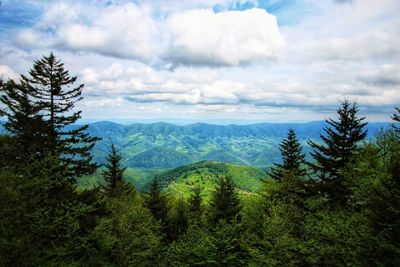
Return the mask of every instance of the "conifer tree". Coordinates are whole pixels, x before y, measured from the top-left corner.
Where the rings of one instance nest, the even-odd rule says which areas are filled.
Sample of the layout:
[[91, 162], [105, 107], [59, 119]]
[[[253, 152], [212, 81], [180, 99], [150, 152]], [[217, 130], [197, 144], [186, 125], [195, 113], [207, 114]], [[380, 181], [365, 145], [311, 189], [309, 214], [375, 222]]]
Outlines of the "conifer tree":
[[192, 223], [198, 224], [201, 223], [201, 219], [203, 210], [202, 207], [202, 203], [201, 188], [198, 186], [194, 188], [191, 196], [189, 199], [189, 207], [190, 217], [192, 221]]
[[[396, 107], [395, 108], [396, 112], [397, 110], [397, 115], [395, 112], [392, 117], [392, 118], [395, 122], [400, 123], [400, 108]], [[394, 128], [398, 130], [400, 130], [400, 128], [398, 126], [394, 125], [393, 126]]]
[[180, 236], [186, 232], [188, 225], [188, 220], [187, 209], [185, 201], [181, 198], [180, 198], [177, 203], [175, 208], [175, 212], [172, 217], [170, 221], [169, 232], [169, 238], [172, 240], [177, 240]]
[[211, 226], [215, 226], [220, 220], [226, 221], [224, 222], [229, 223], [240, 221], [240, 216], [239, 214], [241, 210], [240, 200], [238, 195], [236, 191], [234, 183], [230, 177], [221, 177], [217, 183], [216, 190], [212, 196], [210, 203], [210, 209], [209, 218]]
[[134, 186], [125, 181], [123, 177], [126, 167], [121, 167], [120, 162], [122, 158], [118, 153], [116, 148], [114, 144], [111, 144], [111, 150], [107, 157], [107, 162], [105, 165], [106, 169], [101, 172], [104, 178], [105, 184], [101, 186], [108, 196], [118, 196], [122, 194], [128, 194], [134, 192], [135, 190]]
[[299, 142], [293, 129], [289, 129], [287, 136], [287, 138], [282, 141], [280, 145], [280, 150], [282, 158], [283, 164], [274, 163], [274, 167], [272, 167], [270, 172], [268, 173], [271, 177], [277, 181], [281, 181], [283, 177], [290, 173], [290, 174], [298, 177], [302, 177], [307, 173], [304, 167], [305, 163], [305, 155], [302, 151], [302, 147]]
[[160, 186], [156, 177], [155, 176], [150, 186], [150, 190], [147, 194], [146, 201], [146, 205], [147, 207], [151, 212], [156, 220], [160, 221], [161, 225], [161, 228], [165, 231], [167, 226], [168, 220], [168, 212], [167, 201], [166, 196], [162, 194]]
[[49, 56], [43, 56], [43, 58], [35, 61], [33, 67], [29, 72], [29, 77], [21, 74], [21, 85], [27, 93], [32, 99], [35, 108], [40, 108], [40, 114], [47, 123], [47, 127], [44, 127], [42, 132], [46, 137], [48, 141], [46, 145], [51, 149], [51, 154], [59, 156], [66, 166], [68, 166], [70, 175], [74, 177], [92, 173], [98, 166], [92, 162], [92, 155], [89, 153], [99, 138], [91, 137], [86, 131], [89, 125], [79, 126], [71, 126], [81, 118], [81, 111], [74, 112], [73, 109], [76, 102], [82, 99], [83, 84], [73, 87], [78, 77], [70, 76], [69, 71], [64, 68], [64, 64], [51, 53]]
[[8, 119], [4, 124], [5, 129], [11, 136], [14, 139], [16, 147], [14, 151], [17, 151], [13, 160], [15, 163], [22, 162], [26, 163], [36, 159], [41, 159], [45, 156], [44, 151], [49, 147], [46, 143], [47, 137], [43, 134], [43, 130], [47, 127], [40, 112], [41, 110], [40, 106], [34, 104], [29, 96], [29, 92], [25, 86], [16, 83], [12, 80], [10, 80], [5, 83], [1, 82], [1, 93], [0, 102], [4, 105], [4, 109], [0, 111], [0, 116], [4, 116]]
[[363, 128], [368, 124], [363, 121], [366, 117], [358, 117], [358, 107], [356, 103], [350, 104], [348, 100], [345, 100], [337, 111], [339, 118], [338, 122], [331, 119], [325, 121], [331, 126], [324, 129], [327, 135], [319, 135], [325, 144], [319, 144], [309, 140], [309, 144], [314, 150], [311, 154], [316, 163], [309, 163], [310, 167], [315, 171], [320, 180], [321, 189], [326, 193], [335, 199], [342, 201], [347, 193], [340, 174], [341, 169], [346, 165], [357, 152], [357, 144], [366, 137], [367, 131]]

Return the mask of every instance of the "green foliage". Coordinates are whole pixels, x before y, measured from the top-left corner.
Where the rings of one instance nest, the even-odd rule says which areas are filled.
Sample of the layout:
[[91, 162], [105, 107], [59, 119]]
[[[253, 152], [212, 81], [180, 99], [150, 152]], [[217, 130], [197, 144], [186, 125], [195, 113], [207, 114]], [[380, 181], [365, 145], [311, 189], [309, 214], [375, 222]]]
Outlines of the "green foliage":
[[212, 231], [212, 235], [211, 235], [213, 246], [215, 249], [215, 253], [217, 261], [216, 266], [243, 266], [246, 260], [246, 252], [244, 247], [242, 246], [240, 238], [242, 230], [241, 229], [241, 225], [234, 221], [229, 222], [229, 220], [219, 220]]
[[49, 55], [35, 61], [32, 68], [29, 72], [29, 77], [21, 75], [21, 85], [32, 100], [32, 104], [35, 108], [39, 108], [47, 127], [43, 127], [39, 134], [46, 136], [47, 143], [41, 145], [47, 145], [53, 155], [58, 155], [68, 168], [70, 173], [76, 177], [85, 174], [93, 173], [99, 167], [92, 162], [91, 150], [99, 138], [91, 137], [86, 131], [88, 126], [75, 127], [72, 129], [67, 127], [77, 122], [81, 117], [81, 111], [72, 112], [76, 102], [82, 99], [81, 95], [83, 88], [82, 84], [74, 88], [73, 86], [77, 79], [77, 77], [70, 76], [68, 70], [64, 69], [64, 64], [51, 53]]
[[188, 156], [182, 153], [176, 151], [172, 149], [168, 149], [159, 147], [157, 147], [137, 154], [129, 159], [128, 165], [139, 168], [155, 168], [159, 167], [166, 168], [170, 168], [182, 165], [190, 164], [190, 160]]
[[281, 164], [274, 163], [274, 166], [269, 173], [272, 178], [278, 181], [281, 181], [283, 177], [289, 173], [293, 175], [301, 177], [305, 176], [306, 172], [304, 167], [305, 163], [305, 154], [302, 153], [302, 148], [299, 142], [293, 129], [289, 129], [288, 133], [287, 138], [282, 141], [280, 145], [280, 149], [283, 163]]
[[[138, 192], [143, 193], [148, 191], [150, 185], [149, 181], [151, 181], [153, 177], [166, 170], [162, 169], [141, 169], [131, 168], [127, 167], [124, 172], [124, 178], [126, 182], [133, 185]], [[95, 173], [88, 175], [82, 176], [77, 178], [78, 189], [91, 189], [96, 187], [100, 184], [104, 184], [104, 178], [102, 174], [104, 167], [98, 169]], [[120, 161], [123, 162], [123, 159]]]
[[201, 192], [201, 188], [198, 186], [193, 189], [193, 190], [188, 202], [189, 202], [189, 212], [192, 224], [201, 224], [203, 212], [203, 206]]
[[346, 197], [348, 193], [347, 189], [343, 183], [342, 177], [340, 173], [341, 169], [344, 168], [357, 153], [357, 144], [366, 137], [367, 133], [364, 129], [367, 123], [363, 123], [364, 117], [360, 118], [357, 116], [358, 108], [356, 103], [350, 104], [346, 99], [337, 111], [339, 117], [339, 121], [335, 121], [331, 119], [326, 121], [331, 127], [325, 128], [326, 136], [320, 135], [325, 145], [321, 145], [311, 141], [309, 143], [314, 150], [311, 154], [317, 163], [310, 163], [311, 168], [316, 172], [320, 180], [319, 184], [322, 191], [326, 192], [334, 201], [342, 204], [346, 201]]
[[44, 157], [48, 148], [48, 138], [43, 132], [48, 128], [45, 122], [42, 114], [40, 114], [42, 107], [36, 104], [31, 100], [28, 87], [10, 80], [6, 83], [2, 84], [0, 90], [1, 94], [0, 98], [0, 102], [4, 105], [5, 109], [0, 111], [0, 116], [4, 116], [8, 119], [4, 124], [4, 128], [11, 137], [14, 138], [13, 142], [14, 146], [12, 150], [15, 153], [9, 154], [9, 165], [13, 162], [21, 160], [27, 163], [36, 159], [40, 159]]
[[168, 250], [166, 254], [166, 259], [165, 266], [185, 266], [189, 267], [194, 266], [204, 267], [213, 266], [217, 266], [218, 261], [216, 253], [216, 247], [213, 242], [211, 234], [203, 228], [202, 228], [197, 225], [190, 225], [184, 235], [179, 239], [168, 246]]
[[150, 190], [147, 194], [145, 200], [146, 207], [148, 208], [155, 219], [160, 223], [164, 233], [167, 233], [168, 219], [168, 210], [167, 199], [165, 195], [161, 192], [161, 189], [158, 182], [157, 177], [155, 177], [152, 182], [151, 185]]
[[301, 234], [307, 238], [299, 244], [302, 252], [305, 253], [304, 261], [309, 265], [328, 266], [371, 266], [365, 260], [365, 256], [369, 256], [364, 249], [368, 241], [367, 238], [370, 235], [368, 225], [368, 220], [360, 213], [351, 211], [344, 209], [337, 209], [331, 210], [327, 208], [329, 200], [323, 197], [309, 200], [308, 206], [311, 211], [307, 213], [307, 217]]
[[240, 215], [239, 215], [241, 208], [240, 200], [236, 191], [235, 186], [231, 178], [227, 177], [220, 177], [217, 185], [216, 190], [213, 194], [210, 203], [209, 212], [208, 216], [210, 225], [214, 226], [218, 224], [220, 220], [230, 223], [240, 220]]
[[398, 171], [400, 163], [399, 159], [400, 143], [400, 136], [393, 130], [389, 130], [381, 133], [377, 140], [377, 145], [368, 145], [362, 152], [353, 165], [346, 167], [345, 174], [352, 188], [352, 193], [351, 206], [358, 210], [361, 210], [363, 215], [368, 219], [369, 233], [367, 241], [366, 265], [396, 266], [400, 264], [400, 192], [399, 173]]
[[107, 208], [110, 212], [109, 216], [102, 219], [97, 226], [93, 233], [93, 236], [98, 246], [97, 254], [93, 256], [98, 260], [96, 265], [107, 266], [153, 266], [160, 261], [159, 255], [162, 236], [158, 222], [154, 220], [150, 211], [142, 206], [139, 200], [134, 200], [132, 195], [118, 197], [108, 199]]
[[172, 215], [170, 215], [168, 229], [168, 236], [170, 240], [175, 240], [179, 238], [182, 234], [184, 234], [188, 226], [188, 216], [187, 207], [185, 201], [181, 198], [180, 198], [175, 206], [174, 210]]
[[[241, 165], [247, 165], [264, 169], [276, 162], [280, 161], [279, 143], [286, 137], [289, 128], [295, 130], [299, 142], [303, 147], [308, 161], [312, 159], [309, 154], [312, 150], [306, 140], [312, 140], [317, 143], [321, 143], [319, 134], [327, 124], [321, 121], [306, 123], [267, 123], [248, 125], [220, 125], [198, 124], [179, 126], [165, 123], [143, 124], [137, 123], [129, 125], [123, 125], [110, 122], [98, 122], [90, 124], [88, 131], [92, 136], [99, 136], [104, 139], [98, 142], [93, 150], [94, 160], [99, 163], [103, 163], [109, 148], [108, 143], [110, 139], [120, 149], [124, 164], [130, 168], [157, 169], [173, 168], [201, 161], [216, 161]], [[391, 123], [380, 123], [370, 122], [366, 127], [368, 131], [368, 138], [374, 138], [375, 133], [382, 128], [387, 129]]]
[[1, 214], [0, 226], [2, 234], [0, 244], [2, 253], [1, 258], [6, 266], [11, 264], [21, 266], [45, 266], [76, 262], [86, 258], [87, 251], [92, 249], [88, 235], [91, 225], [87, 223], [87, 218], [91, 217], [92, 223], [96, 222], [94, 215], [97, 209], [96, 204], [85, 203], [76, 192], [71, 180], [67, 174], [67, 170], [60, 162], [58, 158], [48, 157], [26, 166], [21, 166], [19, 174], [1, 173]]
[[267, 179], [265, 172], [259, 169], [247, 166], [242, 166], [225, 163], [217, 162], [204, 161], [186, 166], [182, 166], [159, 174], [158, 178], [161, 184], [165, 187], [167, 192], [180, 195], [188, 199], [193, 189], [199, 186], [202, 191], [203, 198], [205, 202], [209, 201], [221, 176], [227, 176], [231, 177], [237, 187], [238, 191], [242, 198], [247, 198], [252, 196], [262, 185], [262, 180]]
[[105, 193], [111, 196], [117, 196], [123, 194], [129, 194], [135, 192], [135, 189], [133, 185], [129, 184], [125, 181], [123, 177], [125, 169], [120, 166], [121, 157], [118, 153], [113, 143], [111, 146], [111, 151], [107, 157], [107, 164], [105, 164], [105, 170], [102, 171], [102, 176], [103, 174], [105, 184], [101, 186]]

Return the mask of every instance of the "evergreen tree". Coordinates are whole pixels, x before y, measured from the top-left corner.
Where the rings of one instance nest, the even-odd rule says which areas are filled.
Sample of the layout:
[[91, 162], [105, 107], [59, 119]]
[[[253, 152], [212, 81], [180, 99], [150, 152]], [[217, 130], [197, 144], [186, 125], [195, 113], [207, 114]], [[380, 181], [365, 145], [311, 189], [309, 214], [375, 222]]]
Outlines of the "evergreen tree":
[[48, 126], [43, 128], [42, 132], [46, 137], [48, 141], [45, 145], [51, 149], [51, 153], [60, 157], [60, 158], [69, 169], [69, 172], [76, 177], [94, 172], [98, 166], [92, 162], [92, 155], [89, 153], [99, 138], [91, 137], [86, 131], [89, 125], [79, 126], [71, 126], [81, 118], [81, 111], [72, 112], [76, 102], [82, 99], [81, 95], [84, 85], [82, 84], [76, 87], [72, 85], [77, 81], [77, 77], [70, 76], [69, 72], [64, 68], [64, 64], [51, 53], [49, 56], [45, 56], [41, 59], [35, 61], [33, 67], [29, 72], [29, 77], [22, 75], [20, 84], [32, 99], [35, 108], [39, 108], [41, 113]]
[[[89, 213], [95, 212], [95, 207], [84, 203], [67, 173], [67, 170], [57, 157], [47, 157], [28, 164], [22, 164], [18, 174], [12, 173], [7, 173], [3, 177], [3, 171], [0, 172], [0, 256], [0, 266], [54, 266], [77, 265], [88, 256], [88, 251], [92, 250], [91, 242], [88, 234], [91, 230], [96, 221]], [[88, 215], [90, 215], [92, 225], [87, 224], [88, 220]]]
[[[394, 113], [392, 117], [392, 118], [395, 122], [400, 123], [400, 108], [396, 107], [395, 106], [395, 110], [396, 110], [398, 114]], [[393, 128], [397, 130], [398, 131], [400, 131], [400, 130], [399, 126], [393, 125]]]
[[348, 100], [345, 100], [337, 111], [339, 117], [339, 121], [335, 121], [331, 119], [325, 121], [331, 126], [324, 129], [327, 135], [319, 135], [325, 144], [319, 144], [309, 140], [309, 144], [314, 150], [311, 154], [316, 163], [309, 163], [310, 167], [315, 171], [320, 180], [320, 189], [333, 198], [341, 202], [346, 199], [347, 190], [343, 184], [343, 180], [340, 174], [341, 169], [346, 165], [357, 152], [357, 144], [366, 137], [367, 131], [363, 129], [367, 123], [363, 123], [364, 117], [359, 118], [357, 115], [358, 111], [358, 107], [356, 103], [350, 104]]
[[128, 196], [118, 196], [120, 197], [109, 198], [107, 202], [107, 208], [110, 213], [110, 217], [103, 217], [98, 224], [93, 232], [93, 236], [96, 241], [98, 248], [98, 253], [93, 253], [92, 265], [86, 264], [81, 266], [159, 266], [161, 248], [161, 243], [163, 235], [160, 231], [160, 227], [158, 222], [154, 218], [149, 210], [142, 206], [140, 198], [133, 199]]
[[201, 223], [202, 211], [203, 213], [202, 203], [201, 188], [198, 186], [194, 188], [191, 196], [189, 199], [189, 206], [190, 218], [192, 221], [192, 223], [199, 224]]
[[205, 229], [196, 225], [190, 224], [186, 232], [176, 241], [171, 243], [168, 248], [165, 259], [166, 262], [161, 266], [180, 266], [184, 267], [197, 266], [201, 267], [218, 266], [218, 258], [216, 257], [217, 249], [213, 242], [214, 240], [209, 232]]
[[216, 189], [211, 198], [210, 205], [210, 209], [209, 218], [211, 226], [215, 226], [220, 220], [224, 220], [228, 223], [232, 223], [236, 221], [240, 221], [240, 216], [239, 214], [241, 210], [240, 200], [238, 195], [235, 189], [234, 183], [230, 177], [221, 177], [218, 182]]
[[220, 220], [214, 227], [212, 231], [211, 239], [215, 250], [213, 254], [215, 254], [217, 261], [215, 266], [249, 266], [246, 264], [247, 254], [244, 247], [242, 246], [240, 237], [242, 233], [241, 225], [239, 223], [235, 222], [230, 223], [224, 220]]
[[166, 228], [168, 224], [168, 212], [167, 201], [166, 196], [162, 194], [160, 186], [157, 180], [157, 177], [155, 177], [152, 182], [150, 186], [150, 190], [147, 194], [146, 201], [146, 205], [153, 215], [155, 219], [159, 221], [164, 232], [165, 233], [167, 228]]
[[120, 162], [122, 158], [118, 153], [116, 148], [114, 144], [111, 144], [111, 150], [107, 157], [107, 163], [104, 165], [106, 169], [101, 172], [104, 177], [105, 185], [101, 185], [102, 189], [106, 192], [107, 195], [112, 196], [117, 196], [123, 194], [128, 194], [134, 192], [135, 190], [134, 186], [125, 181], [123, 177], [126, 167], [121, 167]]
[[302, 147], [299, 142], [293, 129], [289, 129], [288, 133], [287, 138], [282, 141], [280, 145], [280, 150], [282, 158], [283, 164], [274, 163], [274, 167], [272, 167], [270, 172], [268, 173], [271, 177], [277, 181], [281, 181], [283, 177], [289, 173], [298, 177], [302, 177], [307, 173], [303, 166], [305, 165], [305, 155], [302, 151]]
[[1, 82], [1, 93], [0, 102], [6, 107], [2, 110], [0, 110], [0, 115], [4, 116], [8, 119], [4, 124], [5, 129], [15, 141], [17, 148], [13, 150], [18, 153], [8, 156], [13, 156], [16, 158], [13, 158], [14, 163], [21, 162], [26, 163], [36, 159], [44, 158], [46, 149], [48, 149], [47, 139], [43, 132], [47, 127], [40, 112], [41, 108], [32, 101], [27, 87], [10, 80], [5, 83]]
[[177, 240], [180, 236], [186, 232], [188, 225], [188, 220], [187, 209], [185, 201], [181, 197], [178, 201], [175, 208], [175, 212], [170, 220], [169, 231], [169, 238], [172, 240]]

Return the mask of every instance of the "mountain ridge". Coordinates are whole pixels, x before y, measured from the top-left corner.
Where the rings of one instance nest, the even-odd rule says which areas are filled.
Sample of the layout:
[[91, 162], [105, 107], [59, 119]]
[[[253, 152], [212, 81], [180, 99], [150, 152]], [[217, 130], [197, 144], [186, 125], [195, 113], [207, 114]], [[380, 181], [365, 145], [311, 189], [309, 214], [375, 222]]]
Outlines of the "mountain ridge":
[[[89, 124], [88, 132], [92, 135], [102, 137], [101, 141], [97, 143], [93, 151], [96, 162], [103, 163], [111, 142], [117, 146], [123, 156], [124, 162], [128, 167], [153, 168], [171, 168], [204, 160], [211, 160], [239, 164], [246, 164], [260, 168], [264, 168], [280, 160], [279, 144], [286, 135], [289, 128], [294, 129], [307, 155], [311, 148], [307, 145], [307, 140], [319, 141], [323, 129], [327, 124], [323, 121], [316, 121], [305, 123], [261, 123], [245, 125], [217, 125], [202, 123], [198, 123], [187, 125], [177, 125], [161, 122], [148, 124], [144, 123], [137, 123], [129, 125], [124, 125], [107, 121]], [[369, 133], [367, 138], [372, 138], [381, 128], [386, 129], [391, 123], [380, 122], [372, 122], [367, 125]]]

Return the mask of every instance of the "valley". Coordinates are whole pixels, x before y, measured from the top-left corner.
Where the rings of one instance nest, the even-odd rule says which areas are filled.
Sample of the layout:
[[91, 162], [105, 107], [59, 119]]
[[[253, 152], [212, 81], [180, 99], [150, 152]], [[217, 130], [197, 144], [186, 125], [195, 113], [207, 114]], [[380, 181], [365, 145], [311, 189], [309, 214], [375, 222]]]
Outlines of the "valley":
[[[207, 197], [214, 187], [216, 178], [220, 175], [232, 176], [239, 190], [242, 195], [256, 191], [261, 185], [260, 180], [266, 178], [265, 170], [275, 162], [280, 162], [279, 144], [286, 135], [289, 127], [295, 130], [308, 160], [312, 159], [309, 154], [311, 150], [307, 140], [320, 141], [319, 135], [325, 126], [325, 122], [321, 121], [305, 123], [267, 123], [244, 125], [214, 125], [202, 123], [180, 126], [164, 123], [143, 124], [139, 123], [126, 125], [103, 121], [90, 124], [88, 130], [91, 136], [98, 136], [102, 138], [93, 149], [94, 161], [103, 164], [112, 142], [122, 155], [122, 164], [127, 167], [124, 178], [135, 185], [138, 191], [146, 192], [150, 183], [156, 174], [166, 192], [187, 196], [191, 188], [197, 185], [204, 187]], [[86, 189], [97, 185], [101, 179], [100, 170], [89, 177], [84, 177], [79, 180], [79, 185]], [[372, 139], [382, 129], [386, 129], [391, 124], [383, 122], [372, 122], [367, 125], [368, 133], [368, 139]]]

